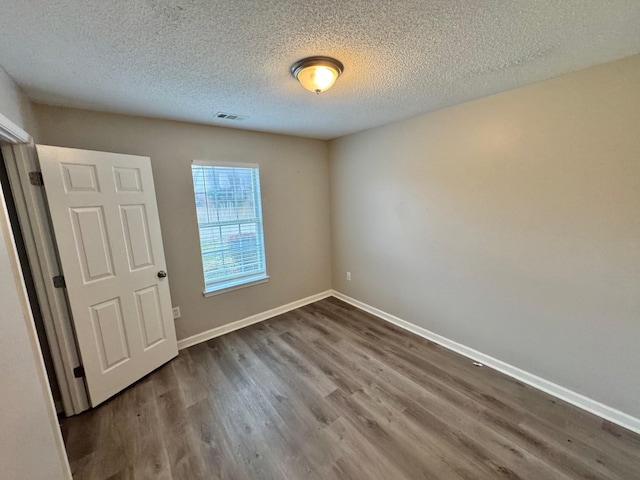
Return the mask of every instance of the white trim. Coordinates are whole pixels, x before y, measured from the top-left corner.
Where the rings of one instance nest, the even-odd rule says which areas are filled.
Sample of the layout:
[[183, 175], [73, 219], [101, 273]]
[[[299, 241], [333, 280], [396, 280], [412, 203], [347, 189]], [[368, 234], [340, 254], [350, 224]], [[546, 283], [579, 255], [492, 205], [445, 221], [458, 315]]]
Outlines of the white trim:
[[178, 349], [181, 350], [217, 337], [265, 320], [315, 302], [331, 296], [333, 291], [328, 290], [287, 304], [286, 304], [255, 315], [214, 328], [178, 341]]
[[31, 139], [31, 137], [28, 133], [13, 122], [4, 115], [0, 113], [0, 140], [8, 142], [12, 144], [29, 143]]
[[218, 295], [232, 291], [256, 285], [262, 284], [268, 282], [270, 277], [266, 275], [255, 280], [247, 281], [246, 280], [242, 283], [238, 283], [224, 288], [220, 288], [216, 290], [208, 291], [203, 292], [204, 297], [209, 297]]
[[332, 289], [331, 294], [341, 300], [397, 326], [436, 343], [455, 352], [481, 363], [573, 405], [634, 432], [640, 434], [640, 419], [566, 388], [466, 346], [411, 323], [336, 291]]
[[203, 166], [210, 166], [240, 168], [244, 168], [259, 169], [259, 164], [255, 163], [224, 161], [202, 160], [196, 159], [192, 161], [192, 165]]

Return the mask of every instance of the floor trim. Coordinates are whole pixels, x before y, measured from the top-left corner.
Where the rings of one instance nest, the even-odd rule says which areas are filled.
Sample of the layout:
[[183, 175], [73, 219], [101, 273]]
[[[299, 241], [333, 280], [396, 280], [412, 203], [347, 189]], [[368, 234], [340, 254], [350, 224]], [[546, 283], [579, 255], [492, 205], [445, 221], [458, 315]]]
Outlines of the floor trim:
[[262, 312], [243, 319], [226, 324], [200, 333], [177, 341], [179, 351], [181, 350], [217, 337], [265, 320], [323, 299], [332, 296], [332, 290], [328, 290], [263, 312]]
[[341, 300], [397, 326], [434, 342], [444, 347], [481, 363], [571, 404], [632, 431], [640, 435], [640, 420], [630, 415], [549, 381], [502, 361], [418, 326], [336, 291], [332, 290], [331, 294]]

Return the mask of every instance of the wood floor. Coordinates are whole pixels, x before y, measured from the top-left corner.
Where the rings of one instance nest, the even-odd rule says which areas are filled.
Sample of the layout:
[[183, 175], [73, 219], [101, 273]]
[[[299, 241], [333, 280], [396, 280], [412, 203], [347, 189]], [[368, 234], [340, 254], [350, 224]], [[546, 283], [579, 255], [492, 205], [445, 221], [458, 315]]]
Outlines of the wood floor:
[[97, 409], [63, 421], [62, 428], [75, 479], [117, 479], [377, 479], [640, 479], [640, 436], [573, 407], [488, 368], [474, 366], [470, 360], [388, 324], [333, 297], [180, 352], [180, 356]]

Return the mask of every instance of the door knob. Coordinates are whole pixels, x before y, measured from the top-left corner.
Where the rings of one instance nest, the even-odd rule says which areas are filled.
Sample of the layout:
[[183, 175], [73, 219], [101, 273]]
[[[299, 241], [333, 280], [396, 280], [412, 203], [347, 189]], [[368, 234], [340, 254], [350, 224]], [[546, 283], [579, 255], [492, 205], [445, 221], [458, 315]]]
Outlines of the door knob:
[[162, 270], [157, 273], [158, 278], [163, 278], [167, 277], [167, 273], [164, 271]]

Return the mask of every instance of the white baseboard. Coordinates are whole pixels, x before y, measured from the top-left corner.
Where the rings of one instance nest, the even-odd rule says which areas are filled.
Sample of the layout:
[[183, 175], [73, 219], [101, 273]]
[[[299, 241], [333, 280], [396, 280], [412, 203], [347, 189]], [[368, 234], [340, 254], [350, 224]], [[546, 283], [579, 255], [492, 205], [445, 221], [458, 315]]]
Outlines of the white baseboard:
[[329, 290], [275, 308], [264, 312], [259, 313], [243, 319], [211, 329], [201, 333], [182, 339], [177, 342], [179, 351], [181, 350], [231, 332], [268, 319], [287, 312], [315, 302], [331, 296], [332, 292]]
[[442, 346], [501, 372], [522, 382], [547, 393], [582, 409], [634, 432], [640, 434], [640, 419], [630, 415], [530, 373], [466, 346], [418, 326], [336, 291], [331, 291], [333, 296], [397, 326], [434, 342]]

